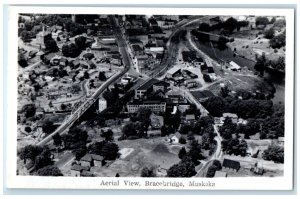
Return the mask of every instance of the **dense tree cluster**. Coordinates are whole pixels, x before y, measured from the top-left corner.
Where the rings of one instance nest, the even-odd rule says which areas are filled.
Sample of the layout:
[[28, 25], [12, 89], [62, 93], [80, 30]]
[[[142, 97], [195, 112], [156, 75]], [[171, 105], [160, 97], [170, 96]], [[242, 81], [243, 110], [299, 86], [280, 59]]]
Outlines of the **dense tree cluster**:
[[227, 139], [222, 141], [222, 150], [226, 153], [230, 155], [232, 154], [236, 155], [240, 155], [244, 157], [246, 156], [247, 152], [247, 147], [248, 149], [247, 142], [244, 140], [240, 140], [237, 138], [233, 138], [235, 139]]
[[262, 25], [265, 26], [269, 24], [269, 21], [267, 17], [266, 17], [258, 16], [260, 17], [256, 17], [256, 22], [255, 20], [256, 26]]
[[103, 156], [105, 160], [114, 160], [120, 156], [119, 151], [119, 146], [115, 143], [111, 141], [107, 141], [103, 140], [105, 141], [97, 142], [93, 143], [90, 147], [89, 145], [89, 152], [95, 154]]
[[271, 39], [270, 39], [269, 43], [270, 41], [270, 46], [274, 49], [278, 48], [278, 49], [282, 47], [285, 47], [286, 43], [286, 33], [284, 30], [284, 32], [280, 34], [275, 36]]
[[46, 166], [38, 170], [37, 173], [40, 176], [63, 176], [63, 175], [58, 167], [51, 165], [47, 166]]
[[51, 34], [49, 34], [44, 37], [45, 50], [49, 52], [57, 52], [59, 49], [56, 42], [52, 37]]
[[203, 104], [208, 111], [209, 111], [212, 116], [218, 117], [222, 116], [222, 114], [227, 112], [234, 113], [235, 113], [240, 117], [245, 119], [250, 118], [264, 118], [272, 114], [272, 110], [273, 104], [271, 100], [258, 100], [254, 99], [244, 100], [228, 98], [224, 98], [216, 96], [212, 97], [211, 97], [206, 101]]
[[42, 129], [44, 133], [49, 134], [53, 132], [56, 128], [56, 127], [53, 122], [54, 121], [52, 121], [48, 119], [47, 119], [45, 120], [44, 120], [42, 125]]
[[265, 30], [264, 33], [265, 38], [270, 39], [271, 39], [275, 36], [274, 35], [275, 32], [273, 28], [272, 28]]
[[213, 163], [208, 169], [206, 176], [207, 177], [211, 178], [215, 176], [215, 172], [218, 170], [221, 170], [222, 169], [221, 162], [218, 160], [214, 160]]
[[21, 160], [23, 160], [26, 165], [26, 161], [29, 160], [34, 163], [34, 169], [37, 170], [46, 166], [54, 164], [53, 163], [51, 157], [51, 153], [48, 147], [43, 147], [32, 145], [28, 145], [22, 148], [21, 148], [18, 154]]
[[274, 145], [270, 145], [268, 149], [263, 152], [263, 159], [267, 160], [271, 160], [277, 163], [284, 163], [284, 148], [279, 146]]
[[179, 163], [174, 165], [167, 170], [167, 177], [191, 177], [195, 175], [196, 173], [195, 169], [195, 165], [191, 158], [190, 157], [186, 157], [179, 162]]
[[62, 47], [62, 51], [63, 55], [67, 57], [71, 57], [74, 58], [79, 56], [81, 52], [81, 51], [76, 44], [72, 43], [68, 44], [64, 44]]
[[22, 111], [24, 114], [26, 118], [32, 117], [35, 116], [36, 110], [36, 108], [34, 104], [26, 104], [28, 105], [24, 105], [22, 108]]

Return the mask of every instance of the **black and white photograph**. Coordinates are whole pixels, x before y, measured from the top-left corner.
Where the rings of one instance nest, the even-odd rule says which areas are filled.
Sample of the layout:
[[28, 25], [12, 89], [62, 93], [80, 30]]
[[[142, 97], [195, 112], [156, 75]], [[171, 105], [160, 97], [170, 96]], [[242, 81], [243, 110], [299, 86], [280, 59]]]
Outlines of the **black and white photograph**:
[[[293, 75], [285, 76], [293, 70], [292, 60], [286, 58], [294, 53], [287, 45], [287, 35], [294, 30], [288, 28], [287, 14], [279, 12], [231, 12], [224, 14], [220, 12], [189, 12], [173, 12], [148, 12], [138, 14], [127, 12], [100, 13], [96, 12], [81, 13], [63, 12], [59, 13], [37, 12], [21, 12], [16, 13], [17, 22], [14, 28], [17, 32], [17, 57], [14, 61], [17, 66], [16, 125], [15, 168], [14, 172], [17, 177], [25, 177], [78, 180], [97, 179], [98, 185], [113, 188], [121, 185], [119, 179], [141, 179], [146, 181], [141, 182], [129, 180], [121, 183], [134, 189], [141, 187], [155, 188], [162, 187], [197, 189], [213, 188], [215, 184], [214, 180], [243, 180], [243, 181], [264, 179], [269, 180], [280, 179], [289, 175], [292, 162], [291, 158], [286, 159], [286, 147], [293, 144], [293, 134], [292, 123], [287, 131], [286, 122], [291, 122], [292, 118], [287, 116], [287, 106], [293, 106], [287, 98], [293, 98], [293, 81], [287, 85], [288, 76], [292, 81]], [[171, 181], [182, 178], [186, 183]], [[290, 117], [293, 110], [289, 109]], [[163, 181], [156, 182], [155, 178]]]

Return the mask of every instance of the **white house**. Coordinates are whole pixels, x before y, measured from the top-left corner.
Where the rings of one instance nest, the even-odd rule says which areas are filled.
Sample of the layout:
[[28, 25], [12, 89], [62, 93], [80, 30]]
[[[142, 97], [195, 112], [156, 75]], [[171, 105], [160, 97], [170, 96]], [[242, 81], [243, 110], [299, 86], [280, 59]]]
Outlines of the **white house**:
[[240, 71], [241, 69], [241, 67], [237, 64], [235, 62], [231, 61], [230, 63], [229, 61], [230, 67], [230, 69], [233, 71]]
[[107, 108], [107, 102], [104, 98], [100, 98], [99, 101], [99, 112], [101, 112]]

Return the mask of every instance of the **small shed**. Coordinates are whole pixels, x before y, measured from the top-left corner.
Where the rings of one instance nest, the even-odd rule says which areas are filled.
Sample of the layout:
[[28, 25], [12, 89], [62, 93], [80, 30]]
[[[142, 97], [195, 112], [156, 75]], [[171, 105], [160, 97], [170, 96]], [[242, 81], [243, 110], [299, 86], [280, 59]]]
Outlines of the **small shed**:
[[215, 177], [227, 177], [227, 172], [220, 171], [216, 171], [215, 174], [214, 178]]

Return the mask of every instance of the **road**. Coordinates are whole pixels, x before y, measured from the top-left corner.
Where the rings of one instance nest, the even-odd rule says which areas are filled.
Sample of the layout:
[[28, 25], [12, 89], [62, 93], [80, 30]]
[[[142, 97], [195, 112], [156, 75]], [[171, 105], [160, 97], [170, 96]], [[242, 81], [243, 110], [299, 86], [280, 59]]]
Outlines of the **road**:
[[219, 133], [216, 125], [213, 125], [215, 133], [218, 135], [214, 137], [214, 139], [217, 143], [217, 147], [214, 153], [210, 156], [208, 160], [204, 161], [203, 160], [203, 165], [197, 172], [196, 170], [197, 174], [193, 177], [206, 177], [206, 175], [208, 168], [212, 165], [214, 160], [219, 160], [221, 159], [223, 155], [221, 143], [222, 142], [222, 138]]

